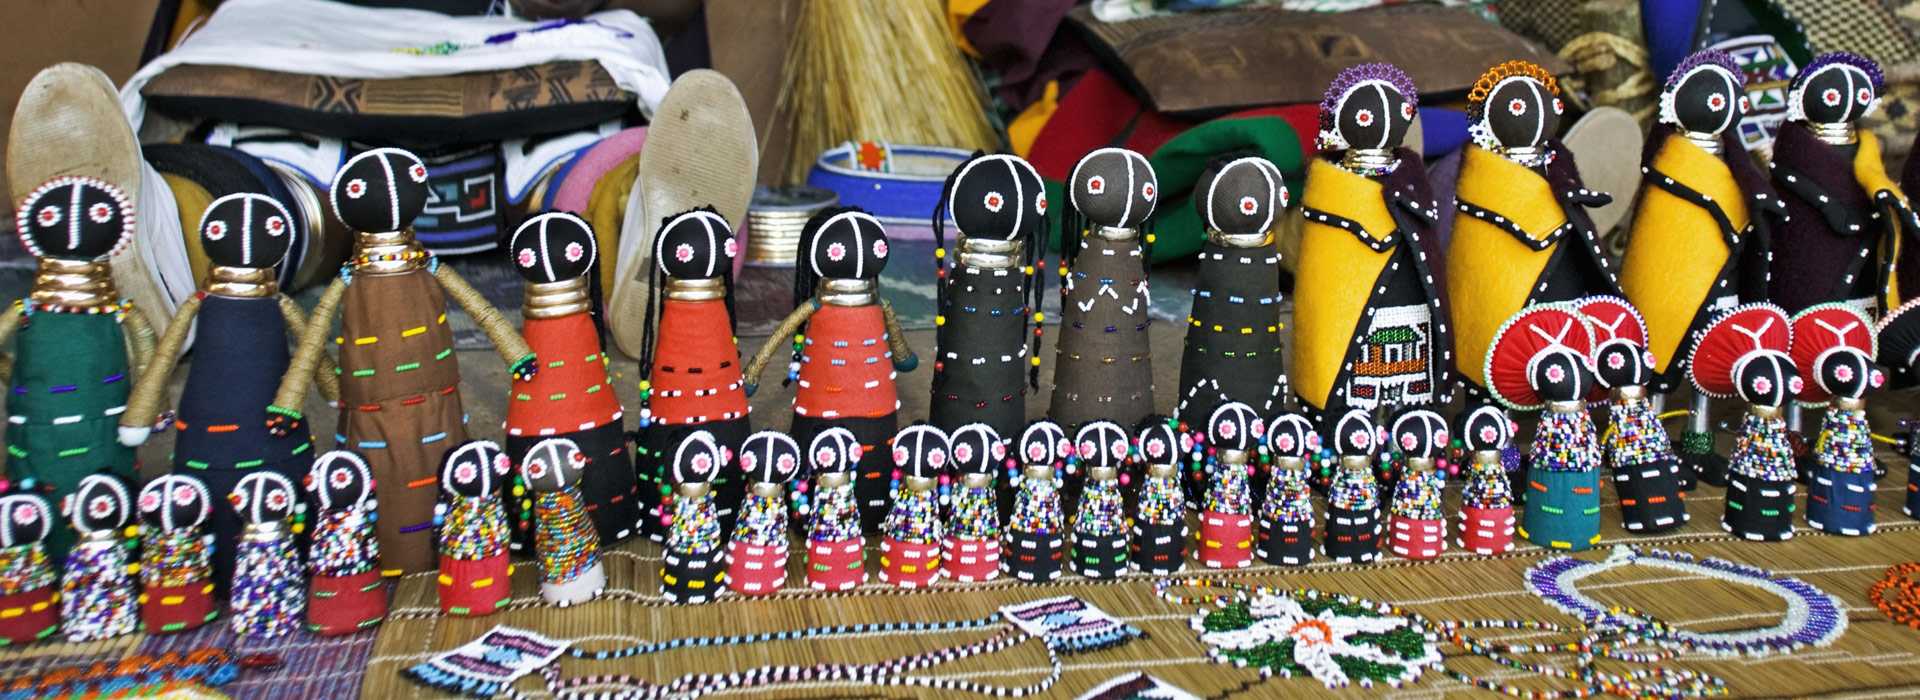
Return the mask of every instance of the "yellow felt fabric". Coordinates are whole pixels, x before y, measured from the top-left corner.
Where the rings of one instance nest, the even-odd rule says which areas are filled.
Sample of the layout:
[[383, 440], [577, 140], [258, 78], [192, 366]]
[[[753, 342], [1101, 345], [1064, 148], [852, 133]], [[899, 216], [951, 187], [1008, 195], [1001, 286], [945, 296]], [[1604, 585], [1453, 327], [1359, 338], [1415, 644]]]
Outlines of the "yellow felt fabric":
[[[639, 157], [635, 154], [611, 168], [595, 182], [582, 217], [592, 226], [600, 252], [599, 273], [603, 294], [611, 295], [615, 282], [615, 265], [626, 207], [636, 176]], [[630, 233], [644, 238], [652, 232], [643, 230]], [[651, 259], [647, 257], [647, 264], [652, 264]]]
[[[1296, 273], [1295, 325], [1289, 377], [1300, 397], [1316, 409], [1324, 409], [1337, 382], [1356, 327], [1361, 320], [1375, 285], [1393, 252], [1377, 252], [1355, 237], [1355, 233], [1305, 218]], [[1337, 167], [1321, 158], [1311, 161], [1302, 206], [1350, 219], [1362, 226], [1370, 237], [1381, 241], [1396, 228], [1378, 182]]]
[[182, 233], [194, 280], [205, 281], [210, 264], [210, 260], [205, 253], [199, 231], [200, 220], [214, 198], [204, 187], [187, 177], [169, 173], [160, 174], [172, 191], [181, 224]]
[[1010, 145], [1016, 154], [1022, 157], [1028, 156], [1034, 143], [1047, 123], [1057, 110], [1060, 87], [1059, 81], [1048, 81], [1041, 97], [1026, 108], [1008, 125], [1007, 129]]
[[981, 56], [980, 52], [969, 42], [963, 30], [966, 23], [975, 13], [987, 5], [991, 0], [947, 0], [947, 19], [950, 32], [959, 48], [970, 57], [977, 59]]
[[[1455, 357], [1462, 377], [1484, 389], [1484, 359], [1494, 336], [1505, 321], [1524, 306], [1560, 241], [1537, 252], [1518, 240], [1510, 232], [1464, 213], [1457, 213], [1447, 255], [1447, 289], [1454, 330]], [[1536, 241], [1566, 223], [1565, 215], [1543, 175], [1477, 146], [1468, 147], [1463, 158], [1457, 191], [1458, 199], [1494, 211], [1516, 223]]]
[[[1674, 361], [1696, 315], [1707, 299], [1730, 254], [1713, 213], [1651, 184], [1642, 185], [1619, 281], [1627, 299], [1641, 312], [1646, 321], [1655, 372], [1665, 372]], [[1668, 137], [1658, 150], [1651, 165], [1656, 172], [1708, 197], [1718, 205], [1737, 232], [1745, 232], [1748, 222], [1747, 202], [1725, 161], [1684, 138]]]
[[[1888, 176], [1883, 165], [1881, 148], [1877, 138], [1872, 132], [1862, 129], [1858, 135], [1859, 141], [1854, 160], [1854, 176], [1870, 198], [1881, 191], [1889, 191], [1905, 203], [1906, 198], [1898, 183]], [[1904, 231], [1897, 222], [1889, 218], [1887, 230], [1881, 234], [1885, 237], [1884, 260], [1898, 260]], [[1897, 275], [1889, 275], [1881, 302], [1883, 309], [1896, 309], [1908, 298], [1899, 287]]]

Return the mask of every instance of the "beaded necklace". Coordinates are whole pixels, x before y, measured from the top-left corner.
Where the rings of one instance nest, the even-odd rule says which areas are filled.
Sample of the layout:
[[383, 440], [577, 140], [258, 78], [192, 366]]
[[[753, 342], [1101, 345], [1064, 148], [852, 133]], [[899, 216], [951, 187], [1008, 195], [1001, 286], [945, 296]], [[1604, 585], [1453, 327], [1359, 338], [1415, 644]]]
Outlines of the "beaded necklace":
[[165, 530], [151, 526], [143, 539], [140, 576], [145, 587], [178, 587], [211, 579], [210, 554], [207, 539], [201, 536], [192, 528]]
[[355, 508], [326, 512], [315, 522], [310, 549], [311, 566], [314, 575], [331, 576], [351, 576], [373, 570], [379, 558], [378, 542], [373, 533], [374, 514]]
[[1867, 591], [1868, 600], [1897, 624], [1920, 630], [1920, 562], [1906, 562], [1889, 568], [1882, 579], [1874, 583]]
[[0, 595], [12, 595], [25, 591], [35, 590], [52, 585], [55, 581], [54, 572], [42, 544], [36, 543], [0, 548]]
[[448, 506], [440, 530], [440, 553], [457, 560], [474, 561], [507, 552], [508, 525], [504, 508], [497, 499], [490, 497], [481, 498], [455, 497]]

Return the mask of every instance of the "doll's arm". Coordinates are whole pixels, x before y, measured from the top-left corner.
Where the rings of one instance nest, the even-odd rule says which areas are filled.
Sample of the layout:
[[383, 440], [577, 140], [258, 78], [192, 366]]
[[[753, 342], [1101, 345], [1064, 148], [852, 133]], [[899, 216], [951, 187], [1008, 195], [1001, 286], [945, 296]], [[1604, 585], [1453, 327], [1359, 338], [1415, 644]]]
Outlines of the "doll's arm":
[[[23, 317], [22, 305], [16, 301], [14, 305], [0, 313], [0, 348], [6, 347], [20, 327]], [[12, 367], [12, 355], [4, 349], [0, 349], [0, 384], [10, 384]]]
[[276, 437], [285, 437], [303, 418], [301, 409], [310, 390], [313, 375], [319, 366], [328, 332], [349, 285], [344, 278], [336, 277], [322, 295], [309, 322], [301, 334], [287, 373], [282, 379], [273, 403], [267, 407], [267, 427]]
[[817, 302], [808, 300], [794, 309], [773, 332], [747, 365], [744, 372], [745, 392], [749, 397], [756, 391], [759, 377], [766, 366], [777, 352], [789, 349], [788, 344], [799, 329], [817, 309]]
[[132, 379], [137, 382], [145, 373], [146, 368], [152, 361], [155, 355], [156, 333], [152, 324], [142, 308], [135, 306], [128, 306], [123, 317], [123, 323], [127, 331], [127, 348]]
[[1788, 166], [1775, 162], [1773, 166], [1773, 180], [1778, 187], [1792, 193], [1819, 212], [1828, 225], [1835, 233], [1845, 236], [1857, 235], [1863, 228], [1863, 222], [1858, 214], [1846, 207], [1833, 205], [1826, 191], [1814, 181]]
[[[339, 398], [339, 381], [336, 370], [337, 365], [333, 358], [323, 352], [319, 355], [313, 378], [322, 397], [330, 403], [337, 402]], [[292, 338], [303, 338], [306, 331], [307, 319], [305, 312], [289, 297], [284, 294], [277, 294], [277, 299], [280, 310]]]
[[918, 360], [904, 334], [890, 303], [882, 299], [880, 302], [885, 328], [888, 335], [888, 345], [893, 357], [893, 366], [897, 372], [910, 372], [917, 367]]
[[476, 290], [448, 265], [435, 263], [432, 273], [453, 300], [472, 317], [496, 348], [497, 352], [508, 364], [510, 373], [519, 381], [529, 381], [537, 372], [536, 359], [533, 351], [508, 320]]
[[118, 433], [121, 445], [136, 447], [144, 443], [151, 435], [160, 412], [160, 406], [166, 401], [166, 388], [202, 303], [200, 295], [194, 294], [180, 304], [153, 354], [153, 359], [134, 385], [125, 410], [120, 417]]

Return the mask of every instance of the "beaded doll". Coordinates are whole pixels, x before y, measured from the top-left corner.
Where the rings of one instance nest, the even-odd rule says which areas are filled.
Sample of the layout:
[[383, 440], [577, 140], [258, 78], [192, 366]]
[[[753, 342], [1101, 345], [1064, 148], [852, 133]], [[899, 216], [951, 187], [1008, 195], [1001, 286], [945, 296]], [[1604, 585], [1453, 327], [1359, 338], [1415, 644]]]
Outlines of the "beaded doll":
[[1391, 422], [1387, 435], [1406, 466], [1394, 486], [1389, 506], [1390, 516], [1387, 525], [1387, 547], [1396, 555], [1413, 561], [1437, 558], [1446, 547], [1446, 527], [1442, 512], [1442, 493], [1446, 478], [1437, 464], [1449, 440], [1446, 419], [1430, 409], [1415, 408], [1402, 411]]
[[880, 580], [906, 589], [929, 586], [939, 575], [941, 541], [938, 494], [935, 489], [945, 471], [951, 449], [948, 435], [931, 425], [921, 424], [902, 429], [891, 442], [893, 459], [896, 469], [893, 504], [885, 523], [880, 544]]
[[64, 499], [62, 509], [80, 538], [68, 552], [61, 570], [61, 628], [68, 642], [82, 642], [106, 639], [134, 632], [137, 628], [137, 582], [133, 576], [129, 552], [136, 543], [122, 535], [133, 517], [132, 504], [123, 482], [109, 474], [91, 474], [82, 478], [72, 493]]
[[376, 484], [363, 458], [348, 450], [332, 450], [317, 457], [306, 480], [317, 510], [312, 530], [309, 557], [312, 577], [308, 607], [308, 630], [324, 637], [359, 632], [380, 624], [388, 611], [388, 589], [378, 571], [379, 547], [373, 532], [377, 505], [372, 497]]
[[1690, 520], [1682, 495], [1683, 471], [1646, 389], [1655, 364], [1647, 348], [1648, 329], [1637, 309], [1619, 297], [1595, 296], [1576, 301], [1577, 308], [1587, 321], [1596, 341], [1591, 355], [1598, 390], [1607, 392], [1610, 421], [1603, 440], [1604, 463], [1611, 468], [1625, 529], [1638, 534], [1667, 531]]
[[[937, 283], [936, 348], [929, 422], [948, 432], [975, 422], [987, 424], [998, 434], [1013, 434], [1024, 425], [1025, 398], [1029, 385], [1037, 389], [1042, 316], [1039, 310], [1044, 280], [1040, 275], [1049, 227], [1045, 189], [1039, 174], [1024, 160], [1009, 154], [978, 155], [957, 167], [945, 185], [943, 205], [936, 208], [932, 225], [939, 246], [936, 250]], [[945, 245], [945, 220], [952, 219], [959, 235], [952, 252]]]
[[1373, 62], [1348, 68], [1335, 77], [1320, 106], [1320, 151], [1329, 155], [1309, 162], [1297, 274], [1291, 371], [1292, 384], [1312, 414], [1339, 415], [1347, 410], [1446, 403], [1454, 347], [1436, 273], [1440, 262], [1437, 207], [1421, 155], [1401, 145], [1415, 118], [1419, 100], [1412, 81], [1394, 65]]
[[[7, 474], [21, 490], [39, 492], [57, 502], [72, 494], [84, 476], [103, 470], [127, 480], [135, 475], [135, 453], [117, 440], [117, 426], [130, 392], [129, 372], [139, 373], [153, 353], [154, 332], [145, 313], [118, 297], [106, 261], [126, 247], [136, 231], [133, 204], [117, 187], [90, 177], [62, 177], [42, 184], [21, 201], [14, 225], [23, 245], [37, 260], [37, 270], [29, 296], [0, 317], [0, 345], [14, 338], [14, 358], [0, 357], [0, 380], [9, 381], [6, 434]], [[44, 543], [50, 557], [63, 558], [75, 535], [66, 528], [54, 528]]]
[[1087, 477], [1078, 502], [1072, 526], [1072, 550], [1070, 561], [1074, 572], [1088, 578], [1115, 578], [1126, 570], [1128, 561], [1128, 526], [1121, 489], [1127, 478], [1121, 471], [1132, 451], [1132, 444], [1124, 428], [1110, 421], [1094, 421], [1080, 427], [1075, 438], [1077, 459]]
[[1199, 559], [1207, 567], [1216, 569], [1241, 568], [1251, 565], [1254, 535], [1251, 486], [1254, 452], [1265, 443], [1265, 425], [1256, 411], [1241, 402], [1230, 402], [1218, 405], [1206, 424], [1206, 456], [1204, 468], [1208, 481], [1200, 513], [1200, 528], [1197, 538]]
[[787, 502], [784, 485], [793, 479], [801, 469], [800, 447], [791, 437], [775, 431], [760, 431], [748, 437], [736, 459], [749, 485], [728, 547], [726, 583], [730, 590], [747, 595], [766, 595], [775, 592], [784, 584], [789, 551]]
[[[1766, 298], [1770, 224], [1785, 220], [1785, 205], [1742, 144], [1737, 128], [1749, 108], [1743, 71], [1728, 54], [1709, 49], [1689, 56], [1670, 74], [1660, 95], [1658, 118], [1643, 154], [1643, 183], [1638, 194], [1619, 279], [1624, 296], [1645, 315], [1644, 343], [1653, 358], [1641, 383], [1664, 396], [1686, 385], [1685, 361], [1699, 333], [1717, 314]], [[1678, 455], [1687, 465], [1680, 477], [1690, 487], [1697, 474], [1711, 484], [1724, 485], [1726, 460], [1714, 453], [1708, 397], [1696, 393]], [[1637, 523], [1648, 526], [1652, 521], [1627, 515], [1629, 530]], [[1645, 509], [1623, 506], [1623, 511]]]
[[340, 316], [339, 357], [341, 396], [337, 444], [363, 454], [378, 483], [376, 494], [385, 516], [376, 521], [383, 576], [431, 569], [435, 561], [432, 514], [437, 497], [436, 466], [446, 447], [466, 440], [466, 418], [459, 392], [459, 371], [445, 305], [449, 296], [472, 317], [507, 363], [516, 381], [530, 380], [537, 371], [534, 355], [507, 320], [449, 266], [443, 265], [417, 242], [410, 224], [425, 206], [427, 169], [417, 157], [401, 149], [381, 148], [359, 154], [340, 167], [329, 195], [336, 217], [357, 235], [353, 258], [320, 297], [268, 412], [269, 432], [282, 437], [304, 423], [302, 409], [334, 319]]
[[289, 633], [297, 627], [305, 611], [306, 595], [301, 555], [288, 522], [300, 507], [295, 484], [277, 472], [261, 471], [244, 475], [227, 497], [243, 523], [243, 530], [237, 544], [235, 571], [230, 594], [231, 631], [244, 638], [269, 639]]
[[1380, 439], [1376, 425], [1367, 411], [1352, 409], [1341, 416], [1334, 424], [1331, 434], [1333, 451], [1338, 455], [1339, 464], [1328, 487], [1326, 528], [1320, 553], [1338, 563], [1371, 562], [1378, 557], [1381, 526], [1379, 486], [1374, 475], [1373, 459]]
[[38, 495], [27, 493], [0, 495], [0, 647], [23, 645], [51, 637], [59, 629], [61, 609], [58, 605], [57, 577], [46, 553], [44, 541], [55, 527], [51, 508]]
[[1538, 546], [1577, 551], [1592, 547], [1600, 538], [1599, 470], [1603, 453], [1585, 401], [1595, 389], [1590, 361], [1593, 345], [1591, 328], [1577, 307], [1566, 303], [1530, 306], [1516, 314], [1497, 332], [1485, 363], [1489, 390], [1498, 402], [1515, 411], [1542, 411], [1529, 454], [1528, 489], [1518, 533]]
[[1771, 304], [1749, 304], [1738, 308], [1710, 324], [1694, 348], [1688, 373], [1697, 390], [1721, 400], [1738, 396], [1749, 404], [1747, 414], [1738, 432], [1729, 465], [1723, 528], [1744, 540], [1765, 541], [1789, 540], [1793, 535], [1792, 519], [1795, 506], [1796, 468], [1781, 407], [1802, 391], [1802, 381], [1788, 352], [1792, 342], [1791, 322], [1783, 310]]
[[509, 560], [509, 527], [505, 510], [499, 496], [498, 485], [507, 479], [512, 470], [511, 460], [496, 443], [476, 439], [459, 445], [445, 453], [439, 479], [447, 499], [437, 507], [439, 568], [438, 597], [441, 611], [454, 616], [485, 616], [498, 610], [510, 597], [512, 565]]
[[1120, 148], [1103, 148], [1090, 152], [1077, 163], [1068, 182], [1069, 215], [1063, 223], [1062, 259], [1059, 266], [1062, 315], [1049, 418], [1070, 426], [1101, 419], [1132, 425], [1151, 413], [1154, 405], [1149, 341], [1149, 295], [1147, 275], [1153, 239], [1149, 223], [1158, 201], [1157, 178], [1149, 162], [1138, 153]]
[[[121, 444], [138, 446], [148, 439], [167, 399], [167, 387], [191, 331], [219, 342], [198, 343], [178, 402], [172, 472], [197, 478], [211, 494], [228, 494], [245, 474], [265, 469], [297, 481], [306, 475], [313, 458], [313, 443], [305, 427], [290, 428], [287, 440], [272, 440], [259, 418], [289, 366], [289, 339], [306, 333], [306, 313], [278, 288], [276, 265], [285, 257], [292, 242], [292, 217], [278, 201], [260, 194], [235, 193], [213, 201], [200, 219], [201, 247], [212, 263], [202, 291], [181, 301], [150, 366], [133, 389], [126, 412], [119, 417]], [[213, 581], [230, 581], [241, 519], [231, 508], [216, 508], [211, 516]], [[323, 396], [331, 401], [338, 397], [338, 381], [330, 361], [323, 360], [312, 375]]]
[[1016, 493], [1014, 507], [1005, 529], [1011, 556], [1003, 551], [1002, 570], [1025, 582], [1052, 581], [1060, 576], [1065, 541], [1064, 514], [1061, 503], [1059, 468], [1074, 448], [1063, 429], [1050, 420], [1042, 419], [1031, 422], [1023, 432], [1018, 444], [1020, 458], [1024, 467], [1014, 486]]
[[518, 466], [522, 479], [534, 493], [535, 550], [541, 569], [541, 597], [548, 603], [564, 607], [591, 600], [599, 595], [607, 582], [597, 530], [592, 526], [580, 488], [588, 463], [587, 457], [568, 439], [550, 438], [537, 443], [525, 454]]
[[946, 525], [942, 549], [942, 575], [963, 582], [977, 582], [997, 578], [1001, 561], [1000, 524], [995, 474], [1006, 464], [1013, 461], [1008, 458], [1006, 443], [995, 429], [987, 423], [969, 423], [950, 432], [951, 460], [958, 475], [957, 489]]
[[1319, 451], [1319, 436], [1307, 419], [1297, 413], [1284, 413], [1273, 420], [1267, 430], [1267, 445], [1271, 468], [1265, 499], [1261, 504], [1257, 547], [1262, 561], [1272, 565], [1298, 566], [1312, 561], [1314, 514], [1306, 458]]
[[[669, 458], [675, 448], [693, 431], [706, 431], [720, 446], [736, 452], [751, 431], [740, 354], [734, 334], [732, 271], [738, 245], [728, 222], [711, 208], [700, 208], [666, 218], [655, 237], [648, 314], [641, 362], [642, 411], [636, 438], [642, 517], [650, 538], [663, 542], [671, 520]], [[723, 467], [714, 480], [717, 508], [724, 527], [730, 525], [742, 494], [742, 481]]]
[[1247, 157], [1215, 162], [1200, 178], [1193, 201], [1206, 225], [1207, 240], [1200, 253], [1191, 309], [1185, 333], [1176, 417], [1192, 426], [1212, 415], [1219, 406], [1228, 402], [1246, 403], [1261, 415], [1275, 411], [1283, 399], [1286, 385], [1280, 336], [1279, 256], [1273, 231], [1280, 212], [1288, 204], [1289, 194], [1277, 168], [1263, 158]]
[[[896, 430], [899, 401], [895, 380], [898, 372], [911, 371], [918, 363], [888, 303], [878, 297], [878, 278], [889, 257], [889, 241], [880, 220], [856, 208], [833, 208], [814, 215], [802, 231], [799, 248], [803, 264], [797, 265], [794, 295], [798, 305], [770, 336], [777, 340], [793, 338], [792, 359], [783, 385], [796, 382], [791, 433], [797, 440], [810, 441], [822, 430], [841, 426], [856, 435], [863, 449], [855, 486], [863, 529], [873, 532], [888, 512], [889, 486], [886, 443]], [[782, 347], [780, 342], [767, 342], [748, 365], [745, 377], [750, 395], [763, 368]]]
[[1459, 536], [1455, 543], [1463, 550], [1482, 555], [1509, 552], [1514, 546], [1515, 519], [1511, 486], [1502, 458], [1512, 439], [1514, 428], [1511, 418], [1497, 405], [1484, 404], [1460, 415], [1458, 433], [1465, 448], [1471, 451], [1471, 463], [1466, 483], [1461, 492]]
[[731, 461], [730, 456], [709, 432], [697, 431], [686, 436], [670, 457], [671, 475], [675, 485], [671, 520], [660, 572], [663, 596], [671, 602], [702, 603], [717, 597], [722, 591], [725, 574], [724, 532], [719, 523], [711, 484], [723, 465]]
[[[1911, 388], [1920, 382], [1920, 310], [1920, 299], [1902, 305], [1884, 317], [1875, 328], [1878, 347], [1877, 362], [1888, 369], [1896, 386], [1902, 388]], [[1913, 431], [1913, 417], [1901, 420], [1903, 430], [1896, 448], [1897, 452], [1908, 460], [1908, 479], [1903, 510], [1909, 517], [1920, 518], [1920, 458], [1920, 440], [1916, 440]]]
[[865, 583], [864, 544], [853, 481], [855, 468], [862, 460], [864, 449], [856, 436], [846, 428], [830, 428], [816, 434], [809, 443], [807, 459], [814, 477], [814, 485], [809, 504], [807, 582], [815, 590], [844, 591]]
[[597, 258], [597, 243], [590, 225], [571, 213], [547, 212], [529, 218], [517, 228], [508, 245], [510, 258], [525, 282], [522, 334], [537, 357], [542, 358], [540, 375], [511, 389], [505, 419], [507, 454], [524, 454], [543, 438], [562, 437], [572, 441], [588, 461], [578, 487], [602, 543], [616, 543], [632, 535], [642, 519], [640, 495], [622, 421], [624, 411], [608, 377], [609, 360], [593, 322], [587, 277]]
[[1543, 68], [1524, 61], [1510, 61], [1487, 70], [1469, 93], [1472, 143], [1466, 148], [1460, 168], [1455, 222], [1447, 254], [1445, 287], [1454, 344], [1452, 355], [1466, 391], [1474, 402], [1490, 400], [1485, 360], [1498, 332], [1525, 307], [1546, 302], [1571, 300], [1593, 294], [1620, 294], [1586, 209], [1611, 203], [1611, 196], [1584, 188], [1571, 153], [1553, 137], [1563, 108], [1556, 79]]
[[1181, 481], [1180, 464], [1193, 449], [1191, 435], [1175, 428], [1175, 422], [1165, 417], [1154, 416], [1144, 419], [1137, 440], [1138, 457], [1146, 464], [1143, 482], [1138, 491], [1136, 510], [1131, 536], [1132, 567], [1135, 571], [1155, 575], [1175, 574], [1184, 568], [1186, 545], [1191, 536], [1187, 522], [1185, 490]]
[[1816, 406], [1825, 401], [1828, 406], [1819, 432], [1812, 444], [1814, 460], [1807, 501], [1806, 520], [1811, 528], [1832, 534], [1852, 536], [1869, 535], [1876, 530], [1874, 507], [1876, 470], [1871, 435], [1863, 398], [1867, 391], [1880, 387], [1885, 377], [1873, 365], [1876, 341], [1871, 321], [1853, 306], [1829, 303], [1812, 306], [1793, 316], [1790, 353], [1797, 373], [1804, 378], [1797, 396], [1803, 405]]
[[211, 536], [201, 532], [213, 509], [210, 491], [201, 481], [185, 474], [165, 474], [147, 483], [138, 494], [137, 506], [142, 524], [140, 575], [142, 587], [140, 598], [141, 625], [148, 633], [157, 634], [189, 631], [212, 621], [218, 614], [210, 555], [217, 545]]

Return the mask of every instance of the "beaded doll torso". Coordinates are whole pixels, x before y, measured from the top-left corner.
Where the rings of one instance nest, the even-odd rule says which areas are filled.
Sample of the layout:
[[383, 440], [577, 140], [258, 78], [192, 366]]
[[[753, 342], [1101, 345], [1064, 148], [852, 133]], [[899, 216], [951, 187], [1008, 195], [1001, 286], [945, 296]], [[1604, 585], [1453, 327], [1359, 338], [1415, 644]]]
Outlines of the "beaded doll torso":
[[[945, 307], [940, 310], [929, 422], [948, 432], [970, 423], [984, 423], [1002, 434], [1015, 434], [1023, 425], [1028, 357], [1028, 320], [1032, 313], [1027, 304], [1027, 279], [1019, 265], [1020, 247], [1014, 242], [962, 240], [957, 264], [950, 268]], [[993, 255], [971, 252], [973, 248], [989, 243], [1008, 247], [1006, 251]]]
[[1188, 319], [1180, 376], [1177, 416], [1193, 425], [1203, 423], [1220, 404], [1231, 401], [1245, 403], [1264, 414], [1277, 409], [1284, 394], [1280, 326], [1279, 257], [1272, 236], [1264, 233], [1232, 237], [1214, 232], [1200, 253], [1200, 267], [1193, 292], [1193, 306]]
[[[117, 442], [118, 419], [126, 407], [131, 383], [122, 325], [116, 306], [50, 312], [29, 302], [8, 312], [26, 314], [18, 333], [11, 389], [7, 397], [7, 475], [15, 481], [32, 478], [54, 502], [72, 492], [84, 476], [104, 470], [131, 482], [135, 473], [134, 451]], [[49, 554], [59, 559], [75, 538], [69, 528], [55, 528], [45, 541]]]
[[1103, 419], [1125, 424], [1135, 423], [1153, 410], [1152, 373], [1149, 346], [1149, 296], [1141, 246], [1135, 231], [1104, 229], [1086, 234], [1082, 240], [1065, 244], [1082, 246], [1062, 284], [1062, 316], [1050, 417], [1065, 426]]

